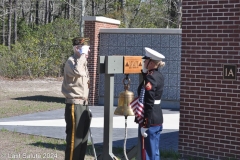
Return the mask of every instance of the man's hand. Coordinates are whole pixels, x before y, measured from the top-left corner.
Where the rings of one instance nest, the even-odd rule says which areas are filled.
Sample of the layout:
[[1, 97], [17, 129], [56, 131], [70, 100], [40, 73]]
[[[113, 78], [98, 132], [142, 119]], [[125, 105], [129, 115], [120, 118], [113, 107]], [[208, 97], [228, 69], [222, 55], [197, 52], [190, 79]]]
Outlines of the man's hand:
[[146, 132], [148, 129], [149, 128], [145, 128], [141, 127], [141, 132], [142, 136], [146, 138], [148, 135]]

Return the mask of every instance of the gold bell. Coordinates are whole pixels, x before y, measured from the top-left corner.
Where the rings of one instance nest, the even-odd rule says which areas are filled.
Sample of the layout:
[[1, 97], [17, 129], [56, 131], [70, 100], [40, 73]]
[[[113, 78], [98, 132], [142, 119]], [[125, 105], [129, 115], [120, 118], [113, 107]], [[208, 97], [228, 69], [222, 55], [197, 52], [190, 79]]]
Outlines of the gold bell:
[[129, 88], [129, 84], [124, 84], [124, 91], [122, 91], [119, 95], [118, 102], [118, 106], [115, 111], [114, 114], [116, 115], [133, 116], [134, 116], [134, 113], [130, 105], [130, 104], [134, 99], [134, 93], [128, 90]]

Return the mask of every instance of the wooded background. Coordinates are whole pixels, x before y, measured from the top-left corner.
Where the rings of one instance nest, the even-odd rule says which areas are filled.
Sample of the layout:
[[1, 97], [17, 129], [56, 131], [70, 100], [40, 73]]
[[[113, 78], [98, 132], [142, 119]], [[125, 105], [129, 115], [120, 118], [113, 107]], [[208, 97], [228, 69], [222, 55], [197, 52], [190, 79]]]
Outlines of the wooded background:
[[4, 76], [12, 78], [27, 76], [33, 77], [52, 76], [62, 76], [62, 69], [66, 60], [72, 53], [71, 38], [78, 36], [84, 36], [83, 33], [84, 22], [82, 20], [82, 16], [102, 16], [120, 20], [121, 22], [120, 28], [181, 28], [181, 8], [182, 0], [0, 0], [0, 76]]

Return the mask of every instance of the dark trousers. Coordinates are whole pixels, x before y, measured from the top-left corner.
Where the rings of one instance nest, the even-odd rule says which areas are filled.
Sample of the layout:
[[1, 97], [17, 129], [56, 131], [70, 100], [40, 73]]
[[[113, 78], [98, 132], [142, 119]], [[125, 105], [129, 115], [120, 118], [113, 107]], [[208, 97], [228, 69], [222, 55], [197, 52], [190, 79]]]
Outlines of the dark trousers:
[[87, 147], [88, 138], [90, 125], [92, 116], [90, 111], [89, 110], [88, 106], [77, 104], [66, 104], [65, 111], [66, 132], [66, 143], [65, 156], [65, 160], [84, 160], [85, 155]]

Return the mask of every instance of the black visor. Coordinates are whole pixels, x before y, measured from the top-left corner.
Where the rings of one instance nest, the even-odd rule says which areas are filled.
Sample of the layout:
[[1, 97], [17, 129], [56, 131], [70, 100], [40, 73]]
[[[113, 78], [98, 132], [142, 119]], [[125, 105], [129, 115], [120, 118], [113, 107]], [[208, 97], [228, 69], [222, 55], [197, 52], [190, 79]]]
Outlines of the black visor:
[[145, 56], [141, 59], [150, 59], [150, 57]]

